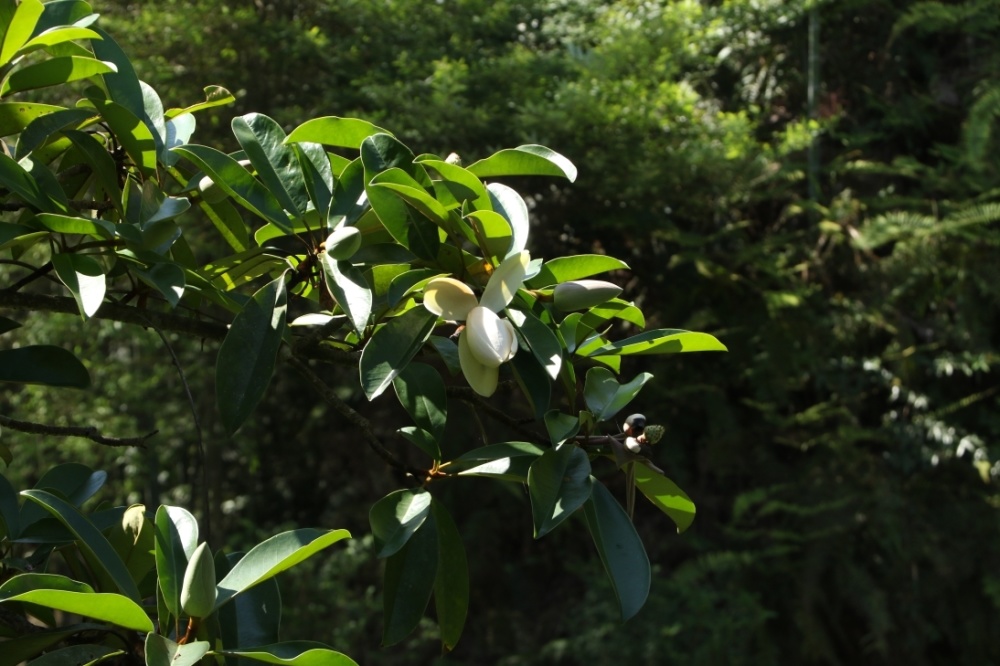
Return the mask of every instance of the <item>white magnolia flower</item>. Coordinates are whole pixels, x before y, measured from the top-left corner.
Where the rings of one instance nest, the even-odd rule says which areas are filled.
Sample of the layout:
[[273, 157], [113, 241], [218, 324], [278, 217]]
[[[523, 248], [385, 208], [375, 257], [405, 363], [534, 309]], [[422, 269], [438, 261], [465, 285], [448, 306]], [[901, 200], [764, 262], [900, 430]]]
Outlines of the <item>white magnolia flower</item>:
[[479, 394], [488, 397], [494, 393], [498, 384], [499, 366], [513, 357], [518, 349], [517, 339], [512, 323], [497, 316], [511, 301], [524, 280], [530, 260], [528, 251], [522, 251], [505, 259], [492, 274], [479, 301], [468, 285], [453, 278], [436, 278], [427, 284], [424, 291], [424, 305], [428, 310], [446, 320], [465, 321], [466, 325], [459, 337], [459, 358], [463, 373], [471, 387]]

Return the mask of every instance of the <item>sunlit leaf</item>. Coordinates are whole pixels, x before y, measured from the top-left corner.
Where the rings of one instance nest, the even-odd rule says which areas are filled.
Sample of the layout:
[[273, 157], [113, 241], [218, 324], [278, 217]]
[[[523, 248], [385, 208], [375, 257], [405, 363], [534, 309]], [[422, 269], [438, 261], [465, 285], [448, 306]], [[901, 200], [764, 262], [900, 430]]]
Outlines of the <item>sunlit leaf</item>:
[[638, 489], [656, 506], [673, 520], [677, 526], [679, 532], [684, 532], [693, 522], [696, 511], [696, 507], [690, 498], [671, 480], [639, 461], [635, 466], [635, 482]]
[[425, 489], [405, 489], [394, 491], [374, 504], [369, 513], [369, 520], [375, 541], [377, 557], [388, 557], [398, 552], [421, 526], [429, 515], [432, 497]]
[[577, 169], [569, 159], [541, 145], [529, 144], [510, 149], [504, 149], [487, 158], [476, 162], [469, 166], [468, 170], [480, 178], [503, 176], [528, 176], [535, 175], [565, 177], [572, 183], [577, 177]]
[[384, 391], [417, 353], [432, 331], [437, 321], [437, 316], [421, 307], [417, 307], [391, 319], [374, 333], [363, 351], [359, 366], [362, 387], [368, 399], [372, 400]]
[[29, 603], [110, 623], [129, 629], [142, 632], [153, 631], [153, 625], [143, 608], [127, 597], [119, 594], [70, 591], [58, 589], [37, 589], [8, 596], [0, 595], [0, 603], [9, 602]]
[[631, 337], [627, 339], [604, 345], [587, 354], [593, 357], [608, 355], [664, 354], [706, 351], [728, 351], [726, 347], [712, 335], [705, 333], [684, 331], [675, 329], [655, 329]]

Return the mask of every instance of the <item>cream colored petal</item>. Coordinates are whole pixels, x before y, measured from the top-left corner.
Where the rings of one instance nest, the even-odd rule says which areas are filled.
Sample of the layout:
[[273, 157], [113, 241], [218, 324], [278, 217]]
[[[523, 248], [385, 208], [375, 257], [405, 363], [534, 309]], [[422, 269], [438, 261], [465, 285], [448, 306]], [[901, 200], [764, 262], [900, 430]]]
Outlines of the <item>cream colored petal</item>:
[[424, 289], [424, 306], [430, 311], [446, 320], [455, 321], [461, 321], [465, 320], [469, 312], [479, 304], [471, 288], [461, 281], [451, 278], [435, 278], [427, 283]]
[[518, 351], [519, 344], [516, 332], [511, 322], [507, 319], [501, 319], [501, 325], [503, 325], [507, 332], [511, 340], [511, 343], [507, 357], [504, 360], [504, 362], [511, 360]]
[[468, 339], [468, 343], [473, 354], [481, 364], [495, 368], [510, 358], [515, 338], [512, 328], [509, 323], [502, 320], [493, 312], [479, 305], [469, 313], [464, 334]]
[[479, 304], [496, 313], [500, 311], [507, 306], [523, 283], [530, 260], [530, 255], [528, 251], [522, 251], [507, 258], [499, 265], [491, 276]]
[[499, 371], [497, 367], [489, 367], [480, 363], [473, 353], [468, 342], [469, 337], [467, 328], [460, 333], [458, 345], [460, 365], [468, 383], [475, 392], [485, 397], [490, 397], [497, 389]]

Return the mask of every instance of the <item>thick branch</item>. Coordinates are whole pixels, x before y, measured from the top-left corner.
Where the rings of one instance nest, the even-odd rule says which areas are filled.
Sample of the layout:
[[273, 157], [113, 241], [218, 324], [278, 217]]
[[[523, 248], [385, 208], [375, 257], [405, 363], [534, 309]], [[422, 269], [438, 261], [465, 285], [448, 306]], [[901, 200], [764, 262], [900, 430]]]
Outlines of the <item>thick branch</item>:
[[105, 436], [94, 426], [56, 426], [16, 420], [5, 416], [0, 415], [0, 425], [20, 432], [57, 436], [71, 436], [82, 437], [106, 446], [119, 447], [127, 447], [131, 446], [145, 448], [146, 440], [157, 434], [156, 430], [142, 436], [125, 438], [109, 437]]
[[388, 464], [401, 471], [418, 479], [423, 479], [428, 471], [408, 466], [400, 460], [391, 452], [385, 448], [381, 441], [371, 428], [370, 422], [341, 399], [332, 388], [327, 385], [312, 369], [306, 361], [296, 356], [290, 356], [289, 361], [306, 379], [323, 399], [349, 421], [358, 428], [366, 444]]
[[[137, 325], [145, 328], [152, 325], [163, 331], [177, 332], [202, 338], [220, 340], [226, 336], [227, 327], [222, 324], [175, 314], [105, 302], [94, 316], [96, 318]], [[15, 310], [44, 311], [71, 314], [79, 314], [79, 309], [75, 300], [69, 297], [50, 296], [38, 294], [25, 294], [0, 290], [0, 308], [10, 308]]]

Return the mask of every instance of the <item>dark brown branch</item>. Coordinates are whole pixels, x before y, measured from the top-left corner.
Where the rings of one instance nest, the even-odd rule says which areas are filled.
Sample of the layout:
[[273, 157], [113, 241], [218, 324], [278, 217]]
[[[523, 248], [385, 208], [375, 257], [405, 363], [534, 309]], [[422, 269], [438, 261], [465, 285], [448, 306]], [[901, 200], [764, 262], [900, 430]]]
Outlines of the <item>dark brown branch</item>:
[[305, 378], [323, 399], [350, 422], [357, 427], [367, 445], [389, 465], [421, 481], [427, 475], [427, 471], [408, 466], [396, 457], [393, 453], [386, 449], [376, 434], [372, 430], [370, 422], [341, 399], [332, 388], [327, 385], [313, 370], [309, 365], [308, 361], [294, 355], [289, 357], [289, 361]]
[[[228, 329], [222, 324], [175, 314], [105, 302], [94, 316], [96, 318], [137, 325], [145, 328], [151, 325], [163, 331], [177, 332], [205, 339], [220, 340], [224, 338]], [[79, 309], [74, 298], [31, 294], [23, 294], [0, 289], [0, 308], [8, 308], [16, 310], [43, 311], [71, 314], [79, 314]]]
[[145, 448], [145, 442], [159, 431], [155, 430], [143, 436], [124, 438], [103, 436], [95, 426], [56, 426], [16, 420], [5, 416], [0, 415], [0, 425], [20, 432], [64, 437], [69, 436], [83, 437], [102, 445], [116, 447], [133, 447]]

